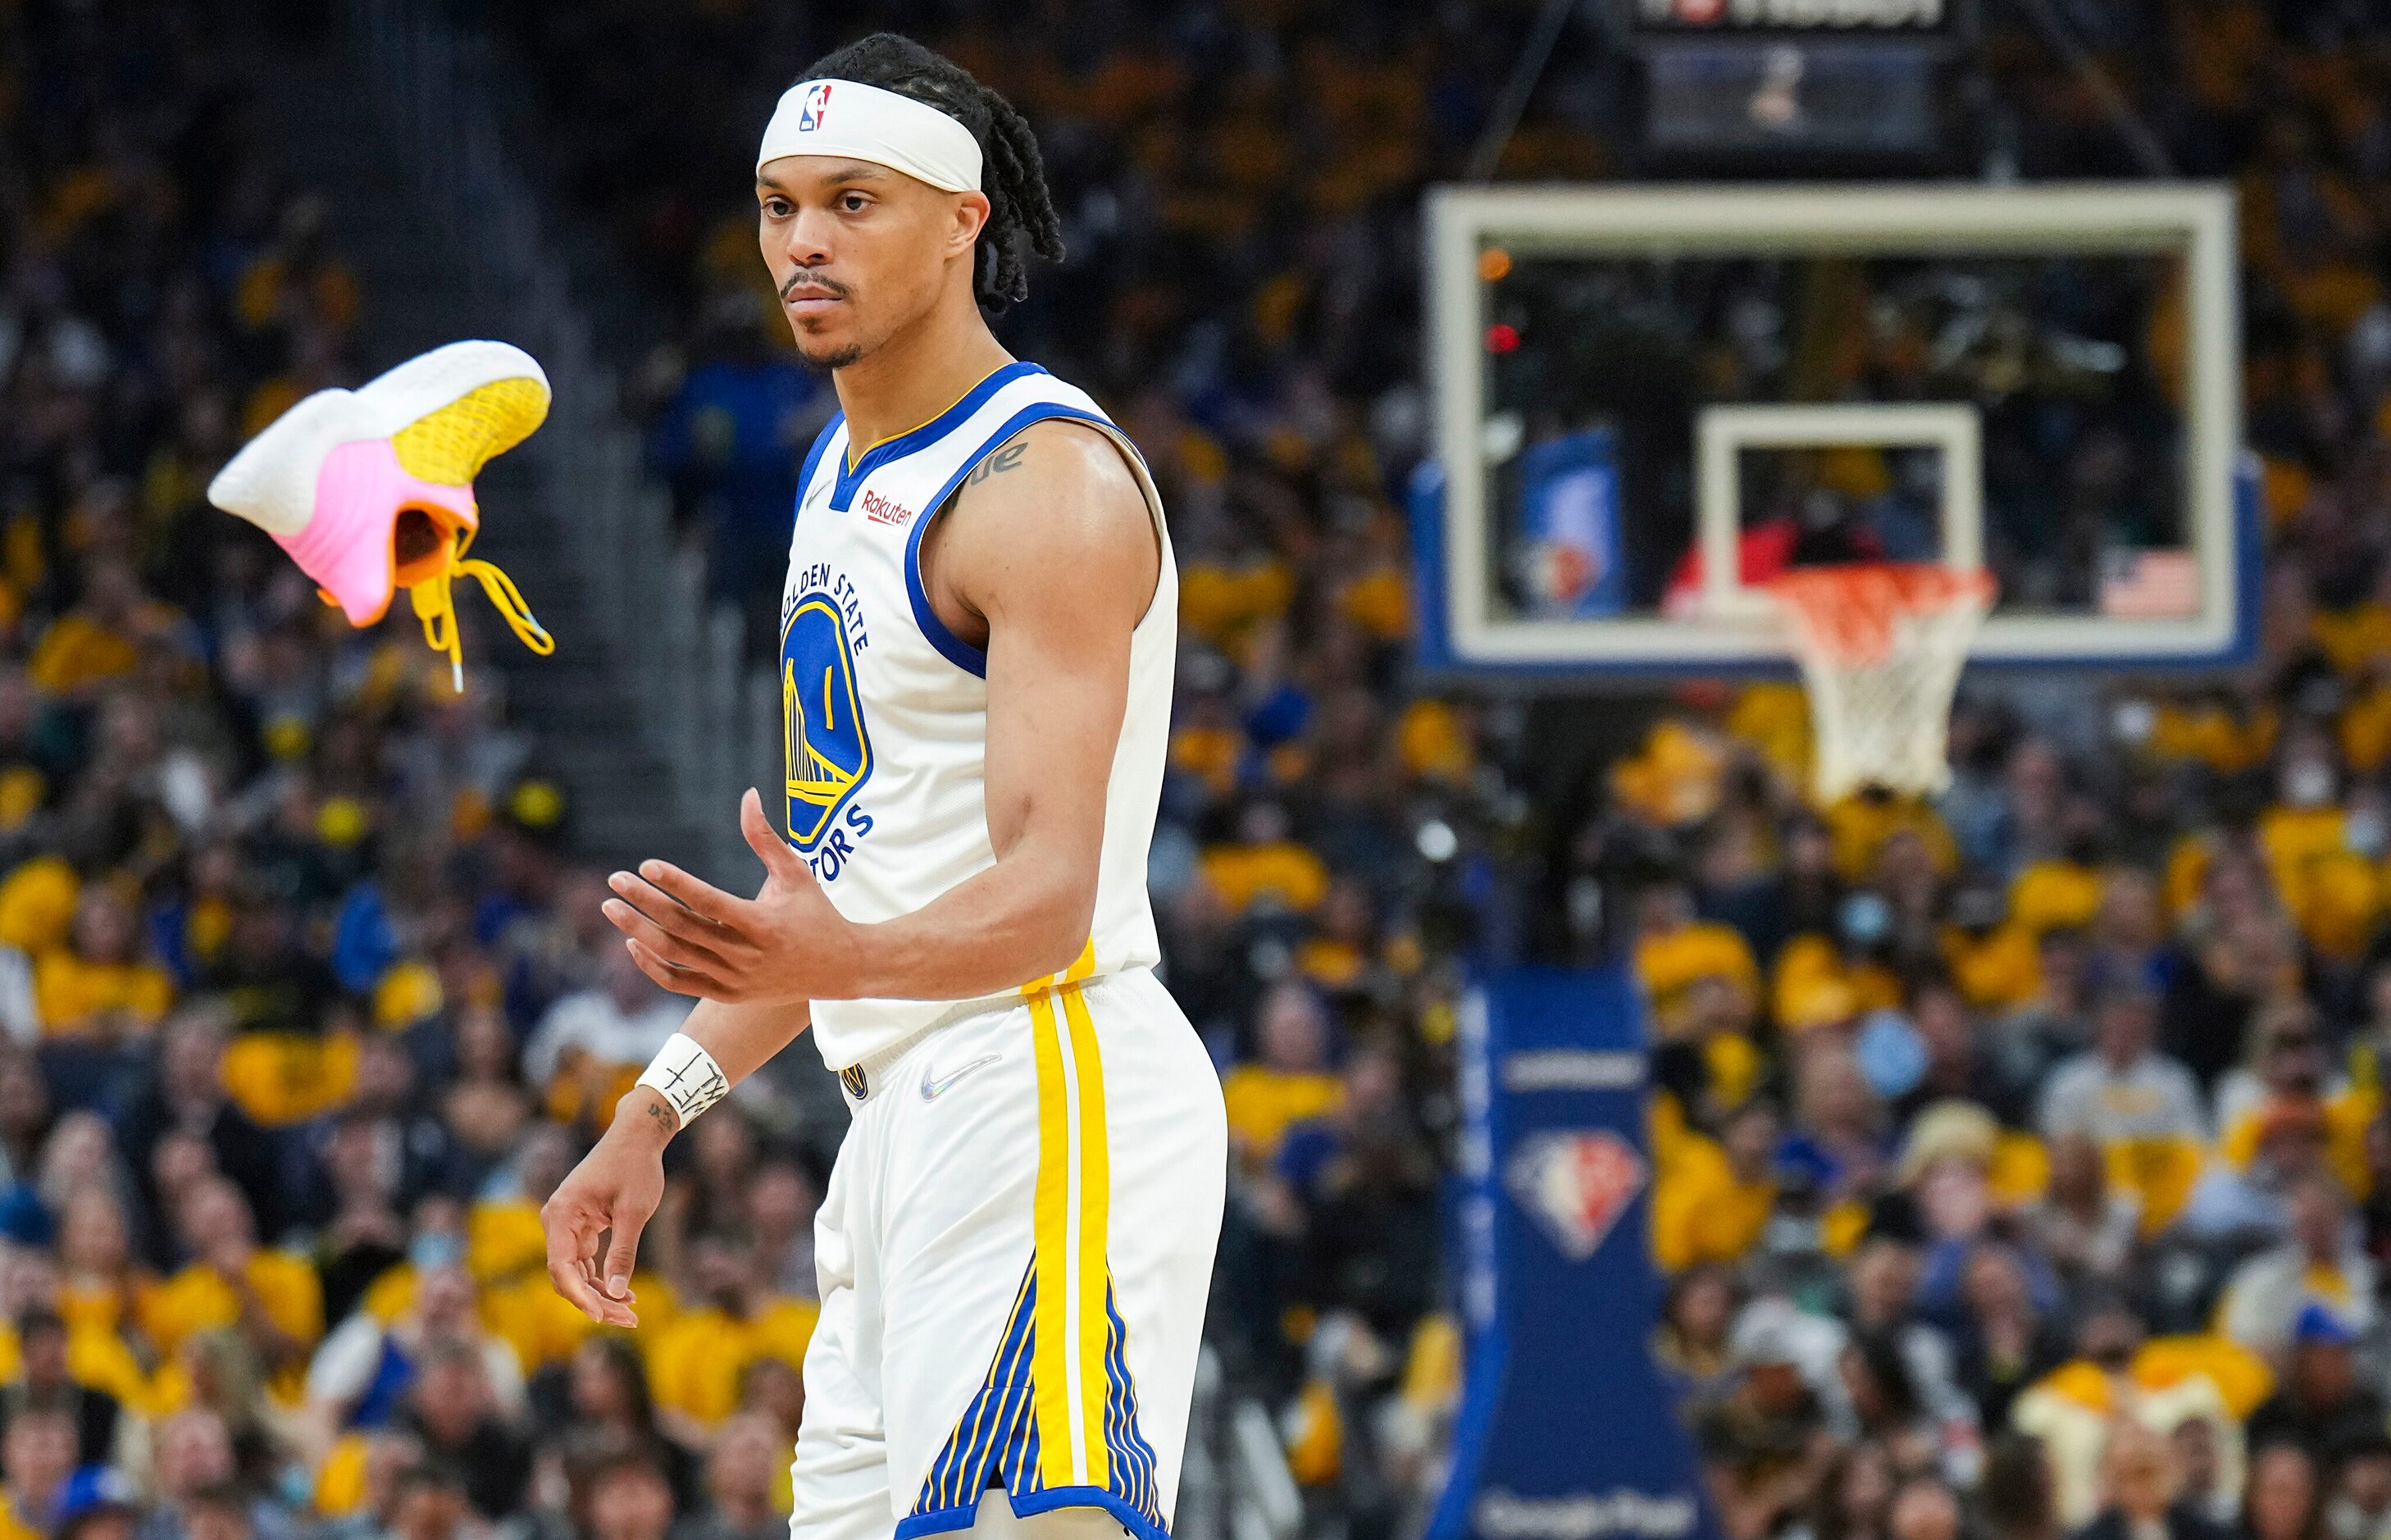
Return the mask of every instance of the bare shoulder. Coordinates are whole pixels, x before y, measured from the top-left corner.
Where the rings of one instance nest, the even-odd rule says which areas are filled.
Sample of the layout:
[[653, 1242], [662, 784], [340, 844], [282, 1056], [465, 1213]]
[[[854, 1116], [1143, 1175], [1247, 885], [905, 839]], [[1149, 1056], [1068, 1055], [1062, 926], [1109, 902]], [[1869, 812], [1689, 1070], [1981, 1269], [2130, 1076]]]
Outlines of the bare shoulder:
[[1068, 586], [1086, 595], [1118, 592], [1142, 610], [1159, 575], [1157, 540], [1142, 489], [1116, 441], [1096, 427], [1067, 420], [1049, 419], [1031, 425], [983, 459], [966, 477], [941, 523], [946, 525], [939, 559], [956, 593], [984, 615], [1002, 607], [1007, 592]]
[[1030, 523], [1054, 538], [1102, 537], [1123, 527], [1135, 534], [1149, 521], [1141, 489], [1116, 441], [1093, 425], [1066, 419], [1048, 419], [1030, 425], [982, 459], [957, 490], [953, 511], [967, 515], [956, 524], [986, 529], [1003, 525], [1007, 537], [1030, 536], [1033, 531], [1011, 526]]

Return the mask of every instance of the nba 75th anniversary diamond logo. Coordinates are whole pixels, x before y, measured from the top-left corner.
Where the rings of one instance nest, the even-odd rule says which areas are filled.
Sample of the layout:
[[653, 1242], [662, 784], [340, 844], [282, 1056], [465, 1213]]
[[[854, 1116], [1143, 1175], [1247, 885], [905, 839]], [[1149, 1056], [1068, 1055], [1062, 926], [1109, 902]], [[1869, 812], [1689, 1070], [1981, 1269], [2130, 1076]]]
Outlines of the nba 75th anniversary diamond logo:
[[1608, 1130], [1540, 1132], [1524, 1139], [1506, 1169], [1507, 1184], [1517, 1200], [1540, 1222], [1559, 1250], [1572, 1261], [1584, 1261], [1595, 1253], [1647, 1178], [1646, 1162], [1627, 1142]]

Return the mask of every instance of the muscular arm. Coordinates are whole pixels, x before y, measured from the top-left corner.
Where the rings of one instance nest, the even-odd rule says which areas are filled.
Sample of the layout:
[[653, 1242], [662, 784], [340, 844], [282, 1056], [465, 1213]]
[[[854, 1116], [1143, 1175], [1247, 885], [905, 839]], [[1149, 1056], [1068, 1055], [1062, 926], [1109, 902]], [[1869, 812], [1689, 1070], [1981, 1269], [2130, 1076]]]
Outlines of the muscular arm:
[[985, 796], [995, 864], [909, 915], [857, 928], [851, 993], [869, 998], [959, 999], [1002, 990], [1068, 967], [1085, 945], [1093, 911], [1107, 784], [1126, 707], [1131, 633], [1150, 604], [1158, 577], [1158, 549], [1143, 494], [1115, 446], [1092, 429], [1053, 421], [1035, 425], [987, 460], [930, 532], [924, 582], [942, 618], [968, 641], [985, 637], [989, 692]]
[[743, 830], [771, 876], [753, 903], [730, 897], [660, 861], [615, 876], [607, 912], [649, 975], [677, 991], [733, 1003], [857, 998], [961, 999], [1004, 990], [1070, 965], [1087, 940], [1097, 885], [1105, 790], [1126, 705], [1131, 633], [1151, 602], [1159, 576], [1159, 546], [1139, 485], [1112, 443], [1088, 428], [1054, 421], [1034, 425], [989, 459], [929, 531], [924, 580], [943, 618], [966, 640], [985, 635], [989, 695], [985, 797], [994, 864], [911, 914], [859, 925], [840, 916], [804, 861], [772, 828], [754, 791], [742, 801]]

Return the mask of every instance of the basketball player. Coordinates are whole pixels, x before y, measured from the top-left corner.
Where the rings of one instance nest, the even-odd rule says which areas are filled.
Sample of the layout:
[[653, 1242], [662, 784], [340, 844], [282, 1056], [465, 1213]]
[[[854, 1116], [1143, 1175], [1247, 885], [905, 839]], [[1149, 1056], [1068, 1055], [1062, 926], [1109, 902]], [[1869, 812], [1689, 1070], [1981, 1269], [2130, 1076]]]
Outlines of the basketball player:
[[1188, 1023], [1151, 972], [1159, 951], [1144, 880], [1165, 753], [1175, 650], [1176, 578], [1159, 499], [1137, 451], [1084, 393], [1005, 353], [982, 316], [1025, 294], [1024, 259], [1061, 254], [1037, 146], [1017, 113], [960, 68], [910, 41], [882, 33], [822, 58], [780, 100], [756, 169], [761, 247], [801, 352], [832, 373], [842, 408], [805, 459], [780, 622], [787, 768], [776, 830], [752, 790], [739, 816], [769, 874], [751, 901], [655, 861], [614, 876], [606, 912], [651, 977], [700, 1002], [543, 1212], [554, 1287], [595, 1320], [631, 1326], [638, 1236], [660, 1198], [666, 1142], [809, 1025], [854, 1113], [817, 1225], [821, 1315], [805, 1364], [806, 1405], [793, 1468], [795, 1540], [885, 1540], [964, 1530], [1162, 1540], [1173, 1505], [1223, 1195], [1226, 1125], [1216, 1076]]

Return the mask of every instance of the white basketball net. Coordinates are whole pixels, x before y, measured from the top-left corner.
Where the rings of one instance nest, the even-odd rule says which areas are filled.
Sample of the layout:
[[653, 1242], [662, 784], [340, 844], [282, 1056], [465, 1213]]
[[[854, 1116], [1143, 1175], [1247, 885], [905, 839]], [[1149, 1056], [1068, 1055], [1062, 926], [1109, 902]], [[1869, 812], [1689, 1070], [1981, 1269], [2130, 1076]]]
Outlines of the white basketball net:
[[1946, 748], [1950, 705], [1967, 654], [1995, 594], [1989, 574], [1919, 563], [1860, 563], [1791, 569], [1768, 582], [1768, 590], [1788, 619], [1811, 706], [1815, 752], [1813, 791], [1824, 802], [1873, 783], [1898, 792], [1927, 794], [1942, 790], [1949, 782]]

